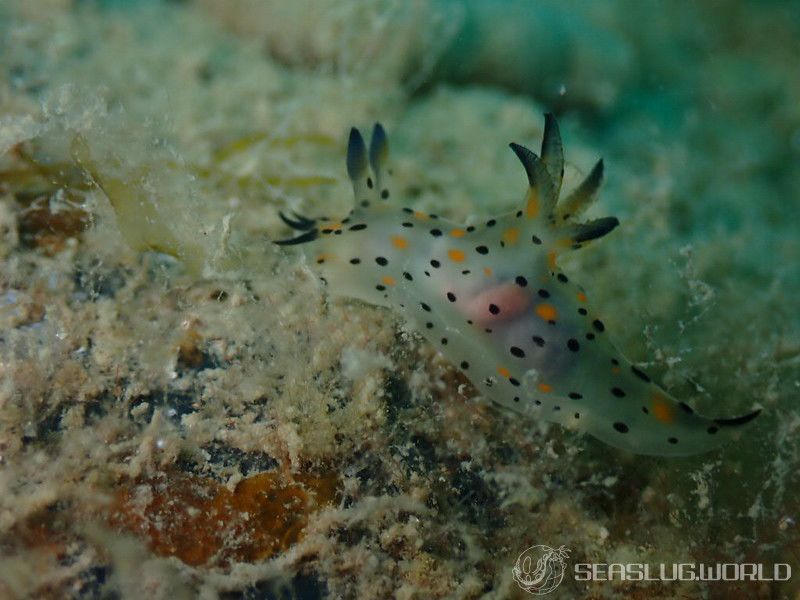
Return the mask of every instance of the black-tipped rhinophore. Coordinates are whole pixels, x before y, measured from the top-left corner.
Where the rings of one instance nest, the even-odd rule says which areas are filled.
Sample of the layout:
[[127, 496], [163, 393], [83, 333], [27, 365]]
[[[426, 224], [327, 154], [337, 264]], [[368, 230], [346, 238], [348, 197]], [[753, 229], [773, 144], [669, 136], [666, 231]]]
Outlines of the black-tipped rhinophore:
[[525, 169], [530, 186], [539, 190], [541, 194], [549, 197], [553, 196], [555, 191], [548, 172], [542, 161], [536, 154], [526, 147], [512, 142], [509, 145], [519, 159]]
[[301, 235], [294, 238], [282, 240], [276, 240], [274, 243], [278, 245], [282, 245], [284, 246], [300, 244], [312, 241], [317, 238], [318, 232], [315, 228]]
[[510, 143], [509, 145], [519, 159], [525, 169], [528, 179], [530, 187], [536, 190], [541, 206], [543, 213], [549, 216], [555, 206], [557, 199], [557, 191], [554, 183], [546, 167], [541, 159], [533, 152], [524, 146], [514, 143]]
[[365, 143], [358, 129], [353, 127], [350, 132], [348, 143], [346, 163], [349, 178], [354, 182], [360, 179], [364, 174], [368, 165], [366, 148]]
[[603, 160], [601, 158], [595, 165], [589, 174], [577, 188], [571, 192], [569, 196], [559, 204], [559, 213], [564, 220], [578, 216], [586, 210], [596, 198], [597, 193], [603, 180], [604, 166]]
[[383, 184], [384, 171], [388, 156], [388, 138], [385, 130], [381, 124], [376, 122], [373, 127], [368, 151], [364, 139], [358, 129], [351, 128], [347, 151], [347, 171], [352, 183], [357, 205], [362, 208], [367, 208], [371, 202], [389, 197], [389, 191]]
[[522, 164], [526, 172], [529, 183], [533, 188], [536, 180], [536, 173], [535, 166], [539, 161], [539, 157], [533, 152], [526, 147], [513, 142], [508, 145], [516, 155]]
[[564, 162], [562, 141], [556, 118], [552, 113], [546, 113], [544, 130], [541, 148], [541, 158], [549, 174], [555, 190], [555, 195], [558, 196], [563, 178], [564, 170]]
[[293, 212], [293, 217], [291, 218], [287, 217], [283, 212], [279, 212], [279, 216], [284, 223], [293, 229], [301, 231], [307, 231], [314, 228], [316, 221]]
[[376, 122], [374, 125], [370, 142], [369, 155], [369, 163], [372, 170], [378, 180], [380, 179], [382, 167], [385, 162], [388, 152], [388, 141], [386, 133], [382, 125]]
[[572, 229], [573, 248], [580, 248], [582, 244], [599, 238], [607, 234], [619, 225], [619, 221], [613, 217], [597, 219], [584, 224], [576, 223], [575, 219], [590, 206], [595, 199], [603, 178], [603, 161], [599, 160], [584, 181], [563, 200], [559, 200], [564, 171], [563, 146], [556, 118], [548, 112], [545, 116], [545, 122], [541, 150], [541, 158], [524, 146], [514, 143], [509, 144], [525, 168], [529, 183], [534, 195], [528, 197], [528, 215], [543, 214], [553, 226], [569, 225]]
[[749, 413], [738, 417], [714, 419], [714, 423], [724, 427], [734, 427], [743, 425], [753, 420], [761, 413], [761, 409], [757, 409]]
[[576, 228], [576, 233], [573, 237], [573, 241], [577, 243], [583, 243], [597, 239], [607, 234], [619, 225], [619, 220], [615, 217], [605, 217], [578, 225]]

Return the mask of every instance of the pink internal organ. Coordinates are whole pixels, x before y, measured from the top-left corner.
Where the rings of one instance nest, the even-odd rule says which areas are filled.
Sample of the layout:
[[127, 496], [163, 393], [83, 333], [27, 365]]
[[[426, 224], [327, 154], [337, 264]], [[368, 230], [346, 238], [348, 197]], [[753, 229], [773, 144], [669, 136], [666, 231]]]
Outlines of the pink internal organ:
[[456, 304], [464, 315], [478, 325], [487, 326], [513, 320], [528, 311], [531, 305], [531, 299], [524, 289], [514, 283], [504, 283], [484, 290], [474, 297]]

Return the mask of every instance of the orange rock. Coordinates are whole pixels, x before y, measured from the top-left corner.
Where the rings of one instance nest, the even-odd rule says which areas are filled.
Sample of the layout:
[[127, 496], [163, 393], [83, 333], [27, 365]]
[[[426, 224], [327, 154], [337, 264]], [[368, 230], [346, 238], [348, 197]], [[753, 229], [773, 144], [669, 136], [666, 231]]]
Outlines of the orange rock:
[[333, 502], [337, 489], [337, 477], [331, 474], [319, 477], [311, 475], [286, 476], [276, 472], [262, 473], [242, 480], [232, 492], [215, 480], [186, 473], [173, 472], [142, 482], [130, 483], [117, 490], [110, 517], [112, 525], [145, 538], [153, 552], [162, 556], [175, 556], [189, 565], [224, 564], [231, 561], [252, 562], [265, 559], [284, 551], [300, 540], [310, 515], [323, 506]]
[[66, 240], [72, 237], [76, 237], [91, 225], [91, 215], [77, 204], [77, 200], [72, 204], [64, 204], [57, 210], [53, 210], [53, 203], [47, 195], [43, 195], [36, 198], [19, 213], [18, 220], [19, 236], [22, 244], [31, 248], [35, 247], [43, 249], [47, 254], [52, 255], [64, 249]]

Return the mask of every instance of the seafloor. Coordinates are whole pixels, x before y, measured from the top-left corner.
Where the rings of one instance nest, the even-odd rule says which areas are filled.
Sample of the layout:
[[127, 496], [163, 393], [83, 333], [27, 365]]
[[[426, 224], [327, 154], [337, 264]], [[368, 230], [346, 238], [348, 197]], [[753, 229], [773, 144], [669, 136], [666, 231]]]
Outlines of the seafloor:
[[[156, 1], [4, 0], [0, 3], [0, 598], [523, 598], [511, 575], [516, 557], [530, 545], [568, 546], [572, 562], [780, 562], [795, 568], [789, 582], [563, 582], [551, 598], [799, 598], [800, 589], [800, 114], [800, 4], [793, 2], [394, 0], [212, 0]], [[453, 218], [494, 215], [520, 203], [526, 180], [507, 143], [539, 144], [545, 110], [558, 113], [573, 176], [604, 156], [607, 178], [595, 215], [616, 214], [623, 224], [610, 236], [569, 258], [562, 267], [588, 290], [621, 351], [654, 374], [671, 393], [711, 415], [741, 414], [759, 405], [764, 412], [736, 443], [697, 458], [644, 458], [488, 407], [450, 363], [386, 309], [331, 299], [299, 252], [269, 243], [289, 234], [277, 211], [344, 215], [353, 202], [343, 166], [348, 127], [385, 123], [392, 142], [393, 197], [405, 205]]]

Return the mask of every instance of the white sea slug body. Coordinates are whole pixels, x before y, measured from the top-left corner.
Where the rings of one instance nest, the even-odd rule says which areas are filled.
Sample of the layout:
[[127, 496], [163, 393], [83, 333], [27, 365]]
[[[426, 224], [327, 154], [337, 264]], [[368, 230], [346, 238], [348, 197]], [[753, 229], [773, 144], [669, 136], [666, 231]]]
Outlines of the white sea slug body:
[[619, 224], [616, 218], [608, 217], [582, 223], [575, 220], [595, 198], [602, 179], [602, 160], [573, 192], [559, 202], [564, 163], [560, 136], [555, 118], [546, 114], [541, 157], [518, 144], [510, 144], [526, 170], [529, 185], [523, 207], [518, 210], [486, 221], [480, 226], [465, 226], [395, 205], [383, 183], [383, 168], [389, 150], [384, 129], [376, 123], [368, 150], [358, 130], [351, 129], [346, 166], [354, 187], [356, 207], [342, 222], [281, 215], [286, 223], [302, 234], [276, 243], [287, 245], [301, 244], [335, 296], [352, 297], [398, 311], [472, 381], [481, 393], [496, 404], [590, 434], [611, 445], [637, 453], [657, 455], [688, 455], [710, 450], [732, 436], [734, 431], [757, 416], [758, 410], [737, 418], [711, 419], [696, 414], [686, 403], [678, 402], [614, 349], [602, 320], [588, 306], [586, 293], [556, 267], [560, 252], [577, 249], [610, 232]]

